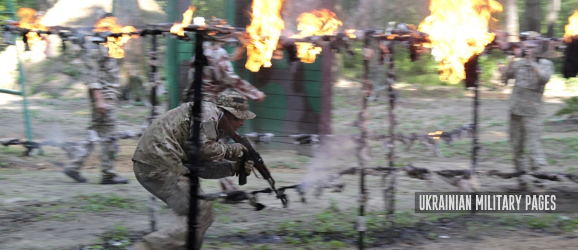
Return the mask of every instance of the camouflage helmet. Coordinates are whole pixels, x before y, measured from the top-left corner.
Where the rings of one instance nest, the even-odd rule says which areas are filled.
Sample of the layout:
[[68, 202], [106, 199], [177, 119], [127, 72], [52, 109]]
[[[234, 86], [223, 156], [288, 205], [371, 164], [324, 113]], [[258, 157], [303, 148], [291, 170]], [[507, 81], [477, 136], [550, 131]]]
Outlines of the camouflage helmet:
[[224, 109], [233, 114], [236, 118], [244, 120], [252, 119], [256, 116], [253, 112], [249, 111], [248, 101], [246, 97], [236, 92], [232, 91], [222, 92], [217, 98], [215, 103], [217, 107]]

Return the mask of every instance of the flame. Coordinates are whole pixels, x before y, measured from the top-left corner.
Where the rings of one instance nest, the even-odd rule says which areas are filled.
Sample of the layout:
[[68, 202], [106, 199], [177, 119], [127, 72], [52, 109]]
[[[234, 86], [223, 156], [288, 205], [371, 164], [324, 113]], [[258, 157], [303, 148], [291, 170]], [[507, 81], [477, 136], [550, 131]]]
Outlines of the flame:
[[465, 74], [464, 63], [468, 61], [471, 56], [482, 53], [486, 45], [493, 41], [495, 35], [488, 32], [488, 24], [492, 13], [502, 11], [502, 6], [495, 0], [432, 0], [430, 6], [431, 15], [425, 18], [419, 25], [419, 30], [429, 34], [429, 38], [431, 42], [431, 46], [439, 52], [435, 59], [439, 62], [440, 80], [446, 80], [452, 83], [456, 83], [465, 78]]
[[253, 72], [257, 72], [261, 66], [268, 67], [272, 66], [271, 59], [276, 48], [281, 32], [285, 27], [284, 23], [280, 15], [280, 11], [282, 6], [283, 0], [254, 0], [252, 4], [251, 23], [250, 25], [246, 27], [246, 31], [250, 37], [250, 42], [247, 46], [247, 61], [245, 65], [246, 68]]
[[354, 29], [347, 29], [345, 32], [347, 36], [351, 39], [356, 39], [357, 37], [354, 33], [357, 31]]
[[185, 27], [189, 26], [193, 19], [193, 14], [196, 9], [196, 7], [191, 5], [183, 14], [183, 19], [182, 23], [177, 23], [176, 21], [170, 29], [170, 33], [172, 33], [182, 37], [183, 35], [184, 37], [184, 27]]
[[[45, 26], [41, 24], [42, 16], [37, 16], [37, 11], [33, 9], [29, 8], [20, 8], [17, 13], [18, 16], [22, 17], [18, 25], [21, 28], [32, 30], [45, 30], [43, 31], [49, 30]], [[36, 32], [28, 32], [26, 35], [30, 46], [39, 41], [43, 38]]]
[[575, 11], [572, 16], [571, 15], [568, 19], [568, 25], [565, 26], [565, 32], [564, 37], [572, 37], [578, 35], [578, 10], [575, 10]]
[[[112, 17], [107, 17], [98, 21], [94, 26], [93, 32], [104, 32], [109, 31], [113, 33], [128, 33], [138, 31], [132, 26], [126, 26], [122, 27], [116, 24], [118, 18]], [[109, 56], [115, 58], [122, 58], [125, 56], [125, 52], [122, 46], [132, 37], [128, 34], [122, 34], [117, 37], [115, 36], [108, 36], [107, 41], [105, 45], [109, 50]], [[133, 37], [138, 37], [137, 35], [133, 35]]]
[[433, 137], [431, 138], [438, 140], [436, 139], [440, 139], [442, 134], [443, 134], [443, 131], [435, 131], [437, 132], [432, 132], [428, 133], [428, 136]]
[[[332, 12], [326, 9], [322, 9], [306, 13], [302, 13], [297, 19], [298, 23], [297, 29], [301, 32], [290, 37], [294, 38], [300, 38], [310, 36], [331, 35], [342, 25], [341, 21], [337, 19], [335, 13]], [[321, 53], [322, 48], [306, 42], [295, 42], [298, 51], [296, 55], [300, 58], [302, 62], [309, 63], [314, 63], [317, 54]]]

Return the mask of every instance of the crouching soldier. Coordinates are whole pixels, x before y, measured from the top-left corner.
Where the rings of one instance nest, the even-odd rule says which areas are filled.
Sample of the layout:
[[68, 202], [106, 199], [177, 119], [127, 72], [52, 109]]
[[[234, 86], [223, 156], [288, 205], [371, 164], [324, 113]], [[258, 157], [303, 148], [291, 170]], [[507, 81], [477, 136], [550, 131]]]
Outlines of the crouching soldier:
[[[194, 103], [186, 103], [169, 111], [152, 122], [143, 135], [137, 147], [133, 158], [135, 175], [140, 184], [151, 193], [166, 203], [179, 217], [177, 222], [168, 227], [144, 236], [144, 242], [135, 243], [135, 249], [147, 249], [160, 250], [183, 249], [187, 241], [187, 218], [189, 210], [189, 183], [188, 172], [183, 163], [187, 158], [187, 146], [185, 142], [190, 135], [192, 128], [191, 110]], [[254, 118], [255, 114], [248, 110], [248, 100], [242, 95], [235, 92], [224, 92], [219, 95], [215, 103], [203, 101], [202, 106], [203, 111], [200, 135], [201, 145], [201, 159], [199, 177], [206, 179], [216, 179], [233, 176], [240, 171], [243, 158], [247, 150], [241, 143], [224, 143], [218, 140], [224, 135], [223, 130], [227, 125], [235, 131], [244, 124], [244, 120]], [[197, 237], [195, 249], [200, 249], [205, 232], [214, 220], [212, 202], [201, 200], [199, 206]], [[253, 167], [253, 161], [246, 161], [245, 170], [249, 175]]]

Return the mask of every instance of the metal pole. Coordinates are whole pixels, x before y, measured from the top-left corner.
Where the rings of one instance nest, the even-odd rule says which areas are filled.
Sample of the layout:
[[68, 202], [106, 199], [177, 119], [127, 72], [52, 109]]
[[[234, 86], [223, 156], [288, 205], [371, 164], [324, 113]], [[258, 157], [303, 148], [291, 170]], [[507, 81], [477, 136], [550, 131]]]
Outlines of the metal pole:
[[[23, 102], [22, 100], [23, 108], [23, 115], [25, 126], [25, 131], [28, 142], [33, 140], [33, 138], [28, 109], [27, 98], [26, 93], [25, 76], [23, 70], [23, 66], [20, 60], [18, 49], [17, 45], [15, 45], [17, 61], [18, 65], [18, 83], [22, 89], [19, 91], [7, 89], [0, 89], [0, 93], [4, 93], [8, 94], [19, 95], [23, 97]], [[6, 12], [11, 14], [11, 18], [14, 20], [16, 19], [14, 7], [14, 4], [12, 0], [7, 0], [7, 6], [8, 12]], [[20, 34], [23, 35], [23, 39], [27, 39], [26, 38], [25, 34]], [[15, 40], [15, 36], [11, 38]], [[25, 46], [29, 46], [26, 44], [25, 42]], [[12, 44], [16, 44], [15, 42]]]
[[156, 230], [156, 223], [158, 216], [158, 206], [157, 201], [155, 196], [151, 194], [150, 197], [150, 220], [151, 232], [157, 231]]
[[[156, 73], [157, 75], [157, 65], [156, 67], [157, 59], [157, 37], [154, 33], [152, 36], [152, 41], [151, 72], [151, 82], [154, 84], [151, 88], [150, 103], [151, 101], [151, 112], [150, 116], [148, 120], [148, 126], [156, 117], [156, 108], [157, 102], [156, 93], [157, 85], [156, 87], [157, 81], [156, 83], [157, 78]], [[156, 223], [158, 216], [158, 207], [157, 200], [155, 196], [151, 194], [150, 196], [151, 218], [151, 232], [156, 231]]]
[[[177, 39], [167, 36], [167, 49], [166, 53], [167, 65], [166, 69], [167, 71], [168, 93], [169, 99], [169, 110], [178, 106], [180, 100], [179, 85], [179, 68], [177, 47], [178, 45]], [[167, 13], [168, 13], [169, 20], [168, 21], [172, 23], [176, 21], [180, 15], [177, 14], [178, 7], [177, 6], [178, 0], [169, 0], [168, 9]]]
[[27, 99], [26, 92], [25, 76], [23, 70], [23, 68], [19, 55], [17, 47], [16, 49], [18, 65], [19, 77], [18, 81], [20, 86], [21, 86], [21, 95], [23, 99], [22, 104], [23, 102], [23, 113], [25, 126], [25, 130], [26, 136], [28, 141], [33, 141], [32, 131], [30, 121], [28, 109]]
[[472, 170], [475, 174], [476, 173], [477, 167], [478, 162], [477, 155], [479, 149], [478, 138], [478, 133], [477, 128], [478, 124], [478, 120], [479, 98], [479, 82], [480, 81], [476, 80], [474, 89], [473, 110], [473, 139], [472, 160]]
[[151, 63], [151, 68], [152, 76], [151, 74], [152, 81], [154, 85], [151, 89], [151, 100], [150, 100], [152, 108], [151, 109], [151, 117], [157, 116], [156, 115], [156, 111], [155, 107], [157, 106], [157, 91], [156, 93], [157, 87], [157, 68], [156, 63], [158, 58], [157, 55], [157, 37], [156, 35], [152, 35], [152, 52], [151, 61], [154, 63]]
[[[389, 133], [390, 137], [389, 142], [389, 151], [388, 156], [389, 166], [392, 170], [394, 168], [395, 152], [395, 128], [396, 124], [394, 112], [396, 101], [396, 97], [394, 92], [393, 85], [395, 80], [393, 54], [393, 45], [388, 48], [390, 53], [389, 62], [389, 69], [388, 67], [386, 82], [387, 80], [387, 85], [389, 104], [389, 120], [390, 126]], [[395, 190], [396, 173], [397, 172], [393, 171], [390, 182], [390, 190], [388, 190], [390, 199], [390, 203], [388, 209], [388, 218], [391, 223], [391, 227], [394, 228]]]
[[15, 95], [22, 95], [22, 92], [21, 91], [6, 89], [0, 89], [0, 93], [10, 94]]
[[12, 20], [16, 20], [16, 12], [15, 12], [13, 0], [7, 0], [7, 4], [8, 10], [11, 14], [11, 18]]
[[[473, 125], [472, 129], [473, 135], [472, 162], [472, 178], [474, 178], [473, 176], [477, 176], [477, 171], [476, 173], [478, 163], [477, 154], [479, 149], [478, 136], [478, 129], [477, 131], [478, 123], [479, 99], [479, 74], [480, 74], [478, 66], [478, 55], [475, 55], [473, 59], [475, 60], [476, 74], [475, 84], [474, 88], [473, 109]], [[476, 214], [475, 206], [472, 206], [471, 214]], [[475, 193], [471, 197], [476, 197]], [[475, 203], [475, 198], [473, 200]]]
[[360, 189], [359, 200], [360, 204], [359, 211], [359, 215], [357, 225], [357, 229], [359, 232], [359, 249], [363, 250], [363, 240], [366, 228], [366, 222], [364, 217], [366, 197], [365, 180], [365, 171], [364, 171], [368, 148], [366, 140], [368, 122], [367, 105], [368, 99], [371, 93], [371, 84], [369, 80], [369, 62], [371, 58], [367, 57], [372, 54], [365, 50], [370, 50], [368, 34], [366, 34], [363, 53], [364, 59], [363, 63], [364, 71], [364, 78], [361, 92], [362, 98], [362, 105], [359, 117], [359, 127], [361, 132], [359, 140], [358, 151], [358, 159], [360, 167]]
[[200, 124], [202, 120], [201, 108], [202, 102], [201, 88], [202, 84], [203, 68], [204, 66], [208, 65], [207, 59], [204, 55], [202, 45], [204, 41], [204, 31], [196, 31], [195, 50], [195, 55], [194, 94], [194, 98], [191, 118], [192, 124], [192, 133], [189, 139], [192, 148], [188, 148], [188, 157], [189, 161], [186, 165], [190, 172], [189, 176], [190, 184], [189, 210], [188, 227], [188, 250], [194, 250], [197, 243], [196, 234], [196, 230], [198, 226], [197, 218], [198, 212], [198, 201], [199, 179], [198, 175], [200, 160]]

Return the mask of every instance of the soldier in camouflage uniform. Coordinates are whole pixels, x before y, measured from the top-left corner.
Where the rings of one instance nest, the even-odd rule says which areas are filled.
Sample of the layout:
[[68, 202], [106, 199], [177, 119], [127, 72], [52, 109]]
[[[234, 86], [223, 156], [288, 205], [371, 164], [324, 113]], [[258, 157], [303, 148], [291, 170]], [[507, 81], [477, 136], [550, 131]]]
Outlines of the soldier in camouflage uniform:
[[[546, 84], [549, 80], [554, 70], [553, 63], [547, 59], [539, 58], [540, 54], [545, 53], [539, 48], [524, 48], [524, 57], [518, 60], [514, 61], [512, 57], [505, 71], [505, 77], [508, 79], [515, 79], [515, 85], [510, 98], [510, 139], [514, 152], [514, 163], [517, 171], [526, 171], [524, 147], [527, 145], [529, 149], [529, 158], [531, 162], [531, 170], [534, 171], [547, 165], [547, 161], [541, 145], [541, 137], [542, 131], [541, 114], [542, 98]], [[520, 187], [525, 189], [529, 184], [523, 175], [519, 180]]]
[[[203, 68], [203, 78], [202, 93], [204, 101], [214, 102], [218, 95], [229, 88], [243, 95], [249, 99], [256, 102], [260, 102], [264, 100], [266, 95], [248, 82], [242, 79], [235, 73], [227, 51], [220, 46], [220, 43], [211, 44], [211, 42], [206, 42], [203, 44], [204, 50], [204, 54], [207, 58], [209, 65]], [[191, 68], [188, 73], [189, 84], [183, 92], [183, 96], [182, 100], [186, 102], [194, 101], [192, 100], [194, 81], [194, 73], [195, 69]], [[221, 180], [222, 183], [234, 183], [230, 180]], [[191, 60], [191, 66], [195, 60], [194, 56]]]
[[[194, 103], [186, 103], [162, 115], [152, 122], [143, 135], [136, 149], [133, 159], [135, 176], [143, 187], [170, 206], [179, 218], [177, 222], [168, 227], [144, 236], [144, 242], [135, 243], [135, 249], [147, 249], [160, 250], [183, 249], [186, 243], [187, 229], [187, 218], [189, 210], [189, 188], [188, 169], [184, 167], [183, 162], [187, 160], [187, 153], [188, 148], [186, 142], [190, 135], [192, 127], [191, 109]], [[201, 146], [201, 163], [199, 176], [204, 179], [217, 179], [232, 176], [239, 172], [241, 160], [247, 150], [241, 143], [224, 143], [218, 140], [223, 136], [222, 126], [230, 126], [235, 130], [242, 126], [244, 120], [254, 118], [255, 114], [248, 110], [248, 100], [242, 95], [235, 92], [226, 92], [219, 95], [215, 103], [202, 101], [203, 117], [200, 134]], [[204, 234], [214, 219], [213, 209], [210, 201], [200, 200], [199, 207], [196, 250], [201, 248]], [[245, 165], [247, 174], [250, 174], [254, 163], [248, 160]], [[226, 122], [220, 122], [223, 117]]]
[[[103, 46], [105, 39], [95, 36], [85, 43], [87, 50], [84, 54], [84, 59], [85, 71], [83, 74], [84, 80], [88, 85], [92, 114], [91, 120], [92, 122], [90, 129], [96, 131], [101, 138], [114, 136], [116, 124], [116, 104], [118, 100], [120, 83], [119, 82], [119, 67], [116, 59], [109, 57], [108, 53], [108, 49]], [[117, 150], [116, 142], [112, 140], [103, 140], [100, 142], [101, 148], [101, 152], [100, 156], [102, 176], [101, 184], [124, 184], [128, 183], [128, 179], [119, 176], [114, 170], [114, 161]], [[87, 181], [79, 172], [84, 162], [92, 149], [92, 145], [85, 150], [78, 151], [73, 158], [65, 168], [64, 173], [78, 182], [83, 183]]]
[[[202, 88], [203, 100], [206, 101], [214, 102], [219, 94], [229, 88], [234, 90], [251, 100], [257, 102], [263, 101], [266, 95], [248, 82], [242, 79], [234, 72], [233, 67], [226, 50], [218, 45], [211, 45], [208, 41], [204, 45], [204, 55], [207, 57], [209, 65], [203, 68], [203, 83]], [[183, 94], [183, 102], [192, 101], [192, 95], [194, 68], [189, 69], [189, 83]], [[194, 61], [194, 56], [191, 60], [191, 65]]]

